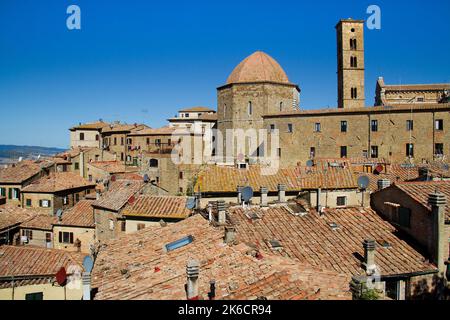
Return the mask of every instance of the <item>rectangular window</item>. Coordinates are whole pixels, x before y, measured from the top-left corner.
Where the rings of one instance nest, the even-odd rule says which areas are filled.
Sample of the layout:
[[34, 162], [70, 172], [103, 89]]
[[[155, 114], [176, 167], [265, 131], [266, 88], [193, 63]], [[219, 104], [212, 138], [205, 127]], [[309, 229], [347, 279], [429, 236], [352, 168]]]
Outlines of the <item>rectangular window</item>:
[[409, 144], [406, 144], [406, 156], [409, 157], [413, 158], [414, 156], [414, 146], [415, 145], [407, 143]]
[[316, 150], [315, 147], [311, 147], [310, 150], [310, 158], [314, 158], [316, 154]]
[[277, 149], [278, 153], [278, 157], [282, 158], [281, 157], [281, 152], [282, 154], [281, 149], [282, 148], [279, 148]]
[[46, 233], [46, 243], [51, 243], [52, 241], [52, 233]]
[[121, 224], [121, 231], [124, 232], [126, 231], [126, 221], [122, 221]]
[[96, 141], [99, 141], [100, 139], [99, 135], [96, 135]]
[[39, 206], [43, 208], [47, 208], [51, 207], [51, 201], [49, 200], [40, 200], [39, 202]]
[[289, 124], [287, 125], [288, 129], [288, 133], [293, 133], [293, 125], [291, 124]]
[[413, 120], [407, 120], [406, 123], [406, 127], [407, 131], [413, 131]]
[[274, 132], [276, 127], [275, 128], [275, 124], [271, 124], [270, 127], [270, 132], [273, 133]]
[[143, 229], [145, 229], [145, 224], [140, 223], [138, 224], [137, 225], [137, 230], [139, 231]]
[[161, 139], [155, 139], [155, 142], [156, 146], [160, 147], [161, 145]]
[[75, 194], [75, 202], [78, 203], [80, 199], [80, 195], [78, 194], [79, 193]]
[[124, 153], [121, 153], [121, 160], [123, 163], [124, 159]]
[[74, 164], [75, 170], [79, 170], [79, 163], [77, 162]]
[[[63, 205], [67, 205], [69, 203], [69, 199], [68, 196], [64, 196], [63, 199]], [[90, 176], [91, 178], [93, 177], [91, 176]], [[92, 181], [91, 179], [90, 181]]]
[[321, 132], [321, 124], [319, 123], [315, 123], [314, 127], [314, 131], [317, 132]]
[[340, 157], [342, 158], [346, 158], [347, 156], [347, 146], [341, 146], [340, 149]]
[[371, 146], [371, 158], [378, 158], [378, 146]]
[[39, 292], [35, 293], [30, 293], [25, 295], [25, 300], [28, 301], [42, 301], [43, 299], [43, 292]]
[[401, 207], [400, 207], [398, 211], [399, 225], [403, 227], [410, 228], [411, 211], [409, 208]]
[[84, 133], [80, 133], [80, 141], [84, 141], [85, 137]]
[[32, 230], [28, 230], [24, 229], [26, 230], [22, 230], [22, 236], [26, 237], [28, 241], [32, 240], [33, 238], [33, 234]]
[[373, 132], [377, 132], [378, 130], [378, 120], [371, 120], [371, 131]]
[[6, 197], [6, 188], [0, 188], [0, 196], [5, 197]]
[[347, 132], [347, 129], [348, 125], [347, 121], [341, 121], [341, 132]]
[[124, 144], [124, 139], [125, 138], [121, 137], [121, 146], [125, 145]]
[[73, 233], [71, 232], [59, 232], [59, 243], [71, 244], [75, 243], [73, 241]]
[[179, 172], [179, 179], [183, 179], [183, 172]]
[[438, 155], [443, 156], [444, 154], [444, 144], [442, 143], [436, 143], [435, 146], [435, 155]]
[[252, 114], [252, 103], [250, 100], [248, 103], [248, 115], [251, 116]]
[[26, 205], [27, 207], [31, 207], [32, 205], [32, 200], [30, 199], [26, 199]]
[[435, 129], [438, 131], [442, 131], [444, 129], [443, 120], [441, 119], [437, 119], [439, 120], [435, 120]]
[[117, 137], [114, 137], [114, 145], [117, 145]]
[[345, 196], [340, 196], [338, 197], [337, 198], [337, 206], [341, 206], [340, 207], [348, 205], [347, 204], [347, 197]]

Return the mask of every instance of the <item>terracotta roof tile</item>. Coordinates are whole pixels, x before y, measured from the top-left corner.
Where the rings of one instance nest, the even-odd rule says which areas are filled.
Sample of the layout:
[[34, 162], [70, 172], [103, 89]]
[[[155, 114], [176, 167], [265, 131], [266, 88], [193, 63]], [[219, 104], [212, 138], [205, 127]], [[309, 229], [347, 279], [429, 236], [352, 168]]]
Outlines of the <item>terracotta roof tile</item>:
[[109, 190], [104, 193], [99, 200], [93, 202], [92, 206], [96, 207], [117, 211], [121, 210], [132, 196], [136, 195], [144, 185], [144, 181], [130, 180], [117, 180], [110, 183]]
[[90, 162], [88, 165], [92, 166], [96, 168], [107, 172], [111, 174], [119, 173], [123, 173], [126, 172], [126, 167], [124, 163], [119, 161], [97, 161], [95, 162]]
[[446, 219], [450, 221], [450, 181], [430, 181], [428, 182], [407, 182], [397, 183], [393, 186], [401, 190], [407, 194], [412, 198], [431, 211], [431, 207], [428, 203], [428, 195], [437, 191], [444, 194], [447, 200], [446, 205]]
[[95, 227], [94, 215], [92, 205], [94, 201], [90, 200], [81, 200], [73, 207], [65, 211], [62, 216], [61, 221], [55, 220], [54, 225], [70, 226], [91, 228]]
[[32, 219], [25, 222], [20, 225], [21, 228], [31, 229], [35, 229], [51, 231], [53, 228], [53, 224], [57, 221], [57, 217], [44, 214], [40, 214], [38, 215], [37, 215], [33, 218]]
[[180, 112], [213, 112], [215, 113], [216, 111], [207, 107], [198, 106], [196, 107], [185, 108], [180, 110], [178, 111]]
[[53, 249], [49, 249], [27, 246], [0, 246], [0, 277], [17, 276], [36, 276], [55, 275], [61, 267], [65, 267], [67, 271], [70, 265], [75, 265], [82, 268], [82, 261], [83, 257], [81, 254], [71, 253], [65, 251]]
[[[292, 260], [267, 254], [260, 261], [249, 254], [253, 250], [244, 244], [229, 246], [223, 243], [223, 229], [213, 227], [200, 214], [166, 227], [148, 228], [133, 234], [126, 235], [107, 243], [100, 249], [92, 275], [92, 286], [99, 289], [95, 299], [102, 300], [157, 300], [185, 300], [186, 264], [189, 259], [198, 259], [200, 263], [199, 286], [200, 299], [208, 299], [207, 295], [212, 278], [216, 281], [216, 299], [254, 299], [259, 296], [265, 296], [270, 299], [333, 299], [349, 299], [348, 284], [350, 280], [347, 276], [299, 264]], [[193, 236], [193, 242], [173, 251], [165, 252], [162, 248], [167, 244], [187, 236]]]
[[87, 123], [72, 127], [70, 130], [72, 131], [79, 130], [100, 130], [105, 127], [110, 125], [107, 123], [102, 121], [98, 121], [98, 122]]
[[91, 183], [79, 175], [71, 172], [53, 172], [46, 176], [45, 176], [34, 182], [23, 189], [22, 188], [22, 192], [31, 193], [38, 192], [53, 193], [72, 189], [81, 188], [87, 188], [91, 187], [94, 188], [95, 184]]
[[[392, 246], [388, 248], [378, 245], [376, 253], [376, 263], [379, 267], [382, 275], [392, 275], [408, 273], [418, 271], [428, 271], [435, 270], [435, 266], [427, 262], [423, 256], [404, 241], [396, 236], [396, 229], [370, 209], [356, 208], [334, 209], [327, 209], [324, 216], [319, 216], [313, 209], [304, 216], [295, 216], [286, 207], [282, 206], [263, 210], [257, 208], [251, 209], [259, 214], [260, 219], [249, 219], [242, 207], [230, 208], [230, 222], [236, 226], [238, 239], [252, 246], [306, 263], [349, 275], [356, 275], [363, 274], [362, 261], [364, 254], [362, 243], [366, 238], [372, 238], [380, 243], [387, 242]], [[276, 240], [282, 245], [282, 250], [274, 251], [269, 240]]]
[[0, 207], [0, 230], [1, 230], [17, 226], [24, 222], [28, 221], [34, 217], [39, 214], [37, 211], [26, 209], [11, 205], [4, 205]]
[[9, 166], [6, 168], [0, 169], [0, 183], [13, 183], [20, 184], [34, 177], [39, 174], [42, 170], [41, 164], [33, 161], [23, 161], [16, 164]]
[[356, 180], [350, 168], [330, 168], [318, 167], [309, 168], [300, 166], [273, 170], [255, 165], [251, 165], [248, 169], [238, 169], [234, 167], [220, 166], [211, 165], [206, 167], [199, 173], [195, 190], [212, 193], [236, 192], [237, 186], [251, 186], [255, 191], [259, 191], [260, 187], [267, 187], [270, 192], [276, 192], [278, 184], [282, 184], [286, 185], [288, 191], [299, 191], [303, 189], [315, 189], [319, 188], [330, 189], [352, 189], [357, 187]]
[[122, 213], [123, 216], [138, 216], [156, 218], [163, 218], [186, 219], [190, 214], [192, 210], [186, 209], [187, 197], [163, 196], [151, 196], [141, 195], [131, 204], [127, 204]]

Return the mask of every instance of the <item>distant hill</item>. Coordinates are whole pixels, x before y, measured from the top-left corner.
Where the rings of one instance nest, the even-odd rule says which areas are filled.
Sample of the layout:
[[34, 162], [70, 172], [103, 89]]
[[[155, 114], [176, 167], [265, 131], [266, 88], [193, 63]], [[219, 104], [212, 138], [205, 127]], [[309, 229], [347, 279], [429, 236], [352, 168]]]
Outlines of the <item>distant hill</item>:
[[40, 155], [44, 157], [52, 156], [58, 153], [65, 151], [65, 149], [45, 147], [31, 146], [4, 145], [0, 145], [0, 163], [7, 163], [12, 161], [17, 160], [21, 157], [24, 159], [32, 159], [37, 157]]

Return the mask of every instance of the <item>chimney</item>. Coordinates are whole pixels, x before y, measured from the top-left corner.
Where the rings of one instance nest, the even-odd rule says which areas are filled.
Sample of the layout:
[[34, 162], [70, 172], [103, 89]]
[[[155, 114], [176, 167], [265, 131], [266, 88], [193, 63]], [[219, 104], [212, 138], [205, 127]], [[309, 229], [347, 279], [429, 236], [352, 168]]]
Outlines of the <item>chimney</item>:
[[239, 205], [242, 204], [242, 191], [243, 187], [239, 186], [237, 186], [237, 202]]
[[268, 188], [264, 187], [261, 187], [260, 190], [261, 197], [260, 199], [260, 203], [261, 207], [267, 207], [268, 205]]
[[208, 219], [210, 223], [213, 221], [213, 206], [212, 202], [209, 202], [208, 205]]
[[391, 184], [390, 180], [386, 179], [381, 179], [377, 181], [378, 190], [380, 191], [381, 190], [388, 188]]
[[375, 253], [376, 245], [375, 240], [371, 239], [367, 239], [363, 241], [364, 253], [364, 261], [363, 265], [365, 266], [367, 276], [373, 275], [376, 269], [375, 260]]
[[218, 202], [217, 200], [218, 217], [218, 221], [219, 225], [225, 225], [226, 223], [226, 214], [225, 201], [223, 200], [219, 200]]
[[432, 235], [433, 251], [432, 255], [434, 262], [442, 273], [446, 271], [445, 261], [447, 261], [448, 255], [448, 237], [446, 236], [445, 223], [445, 213], [446, 199], [445, 195], [437, 191], [429, 195], [428, 199], [428, 203], [432, 209], [432, 215], [433, 231]]
[[318, 213], [320, 214], [322, 210], [321, 201], [321, 190], [320, 187], [317, 191], [317, 195], [316, 204], [317, 202], [316, 208]]
[[215, 280], [211, 280], [210, 283], [210, 292], [208, 294], [209, 300], [215, 300], [216, 296], [216, 282]]
[[286, 185], [282, 184], [278, 184], [278, 202], [281, 203], [285, 203], [286, 201], [286, 195], [285, 197], [286, 189]]
[[230, 226], [226, 226], [228, 227], [225, 227], [225, 237], [224, 239], [226, 244], [231, 245], [236, 241], [236, 231], [235, 227]]
[[82, 276], [83, 294], [83, 300], [87, 301], [91, 300], [91, 274], [87, 272], [83, 272]]
[[100, 190], [96, 189], [96, 200], [100, 200], [101, 196], [101, 194]]
[[85, 170], [85, 156], [84, 151], [81, 151], [80, 154], [79, 166], [80, 176], [84, 178]]
[[195, 208], [196, 210], [200, 210], [201, 208], [201, 192], [196, 192], [195, 195], [195, 200], [196, 198], [195, 204]]
[[199, 295], [198, 291], [199, 283], [198, 285], [199, 269], [200, 265], [198, 260], [189, 260], [186, 267], [187, 281], [186, 289], [187, 299], [190, 300], [199, 300]]

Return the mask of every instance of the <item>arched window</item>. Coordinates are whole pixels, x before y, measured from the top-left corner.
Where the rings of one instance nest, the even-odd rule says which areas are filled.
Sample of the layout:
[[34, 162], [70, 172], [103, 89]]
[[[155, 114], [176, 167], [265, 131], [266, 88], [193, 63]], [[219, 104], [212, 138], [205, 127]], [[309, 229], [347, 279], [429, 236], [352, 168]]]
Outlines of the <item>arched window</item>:
[[357, 68], [357, 57], [352, 56], [351, 58], [350, 56], [350, 64], [352, 68]]
[[357, 50], [357, 40], [353, 38], [351, 39], [350, 40], [350, 49], [353, 50]]
[[149, 166], [153, 168], [158, 167], [158, 160], [156, 159], [151, 159], [149, 162]]
[[279, 108], [280, 113], [283, 109], [283, 102], [280, 102], [279, 107]]
[[252, 115], [252, 103], [250, 100], [248, 103], [248, 115]]

